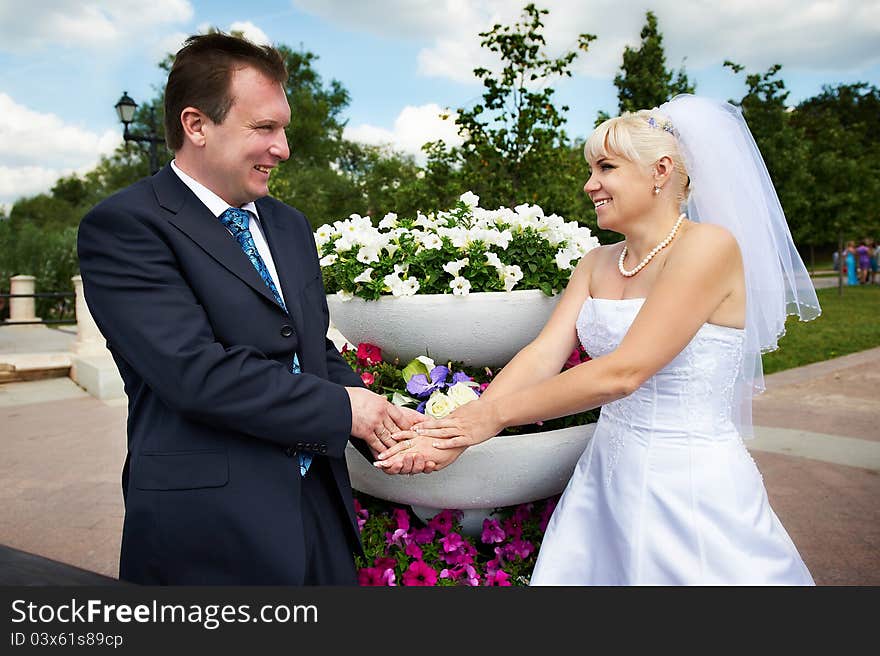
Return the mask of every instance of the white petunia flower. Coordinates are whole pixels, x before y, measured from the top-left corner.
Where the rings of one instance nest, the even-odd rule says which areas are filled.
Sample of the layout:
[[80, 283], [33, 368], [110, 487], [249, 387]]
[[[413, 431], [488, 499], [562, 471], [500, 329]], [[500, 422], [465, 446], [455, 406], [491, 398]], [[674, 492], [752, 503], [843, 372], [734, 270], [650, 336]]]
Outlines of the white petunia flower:
[[379, 223], [378, 226], [381, 229], [391, 229], [397, 226], [398, 215], [395, 213], [387, 213]]
[[335, 233], [335, 230], [331, 226], [324, 224], [317, 229], [314, 234], [316, 243], [319, 249], [329, 241]]
[[472, 209], [478, 207], [479, 203], [479, 196], [475, 195], [471, 191], [467, 191], [458, 198], [466, 205]]
[[336, 294], [342, 302], [347, 302], [354, 298], [353, 294], [344, 290], [339, 290]]
[[356, 283], [361, 282], [363, 283], [372, 282], [371, 276], [374, 268], [366, 268], [362, 273], [352, 280]]
[[334, 250], [338, 253], [343, 253], [355, 247], [355, 243], [348, 234], [343, 234], [343, 236], [338, 239], [334, 242]]
[[505, 291], [511, 291], [516, 284], [524, 277], [521, 268], [517, 265], [509, 265], [504, 268], [503, 275], [503, 280], [505, 288]]
[[361, 248], [357, 254], [356, 259], [363, 264], [367, 264], [379, 261], [379, 248], [374, 245], [368, 245]]
[[570, 270], [572, 267], [571, 262], [577, 255], [576, 253], [568, 249], [561, 249], [556, 253], [555, 258], [557, 266], [560, 270]]
[[410, 277], [405, 281], [403, 281], [402, 286], [404, 296], [410, 296], [415, 295], [418, 291], [420, 287], [419, 281], [414, 277]]
[[470, 293], [471, 283], [466, 278], [459, 276], [451, 281], [449, 285], [452, 289], [454, 295], [466, 295]]
[[335, 263], [339, 256], [335, 253], [331, 253], [320, 259], [319, 263], [321, 267], [329, 266]]
[[420, 242], [425, 249], [440, 250], [442, 247], [442, 240], [435, 232], [427, 232], [422, 235]]
[[443, 265], [443, 270], [447, 273], [455, 277], [458, 276], [461, 269], [469, 264], [469, 258], [463, 258], [463, 259], [450, 262]]
[[505, 265], [503, 264], [498, 255], [490, 251], [486, 251], [485, 254], [486, 260], [489, 265], [494, 267], [498, 269], [503, 269]]

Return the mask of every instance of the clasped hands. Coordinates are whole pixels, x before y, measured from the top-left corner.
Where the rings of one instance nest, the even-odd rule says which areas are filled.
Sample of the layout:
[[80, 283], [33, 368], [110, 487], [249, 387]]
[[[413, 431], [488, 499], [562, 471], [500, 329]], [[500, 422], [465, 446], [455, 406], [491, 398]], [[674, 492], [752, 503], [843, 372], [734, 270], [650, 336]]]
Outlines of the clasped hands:
[[[409, 429], [394, 432], [389, 436], [395, 443], [377, 454], [376, 466], [389, 474], [402, 474], [429, 473], [441, 470], [456, 460], [466, 448], [487, 440], [497, 434], [503, 427], [492, 404], [476, 400], [459, 407], [455, 411], [441, 419], [429, 419], [417, 412]], [[413, 415], [407, 413], [408, 420]]]

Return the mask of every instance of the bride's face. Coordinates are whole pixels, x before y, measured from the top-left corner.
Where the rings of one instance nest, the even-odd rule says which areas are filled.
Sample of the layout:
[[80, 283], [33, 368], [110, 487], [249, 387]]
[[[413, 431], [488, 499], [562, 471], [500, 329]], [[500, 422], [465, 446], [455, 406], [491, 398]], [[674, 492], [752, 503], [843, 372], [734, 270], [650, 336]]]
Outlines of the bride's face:
[[599, 227], [620, 232], [632, 219], [643, 215], [650, 205], [653, 195], [653, 176], [649, 168], [641, 164], [610, 153], [606, 153], [589, 162], [591, 174], [584, 187], [584, 191], [594, 203]]

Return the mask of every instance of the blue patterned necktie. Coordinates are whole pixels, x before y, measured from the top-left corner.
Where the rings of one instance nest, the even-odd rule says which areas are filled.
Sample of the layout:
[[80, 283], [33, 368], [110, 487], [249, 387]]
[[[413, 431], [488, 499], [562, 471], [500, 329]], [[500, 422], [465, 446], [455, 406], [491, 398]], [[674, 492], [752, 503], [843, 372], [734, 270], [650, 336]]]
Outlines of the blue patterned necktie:
[[[245, 210], [230, 207], [221, 214], [219, 218], [225, 227], [229, 230], [272, 293], [277, 303], [287, 312], [284, 302], [273, 279], [257, 249], [252, 234], [249, 229], [250, 213]], [[299, 453], [300, 473], [304, 477], [311, 463], [313, 457], [309, 454]], [[291, 373], [300, 375], [301, 369], [297, 355], [294, 352], [291, 367]]]

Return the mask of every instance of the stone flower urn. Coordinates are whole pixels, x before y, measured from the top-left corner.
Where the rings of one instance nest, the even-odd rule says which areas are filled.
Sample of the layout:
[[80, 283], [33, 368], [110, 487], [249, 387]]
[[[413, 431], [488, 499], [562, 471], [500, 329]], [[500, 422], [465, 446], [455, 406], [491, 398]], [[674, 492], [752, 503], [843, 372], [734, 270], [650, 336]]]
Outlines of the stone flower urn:
[[[402, 366], [417, 356], [428, 355], [439, 364], [452, 360], [476, 367], [505, 365], [540, 332], [560, 297], [548, 297], [539, 290], [518, 290], [510, 292], [482, 292], [459, 296], [451, 294], [384, 297], [377, 301], [366, 301], [356, 297], [346, 302], [333, 293], [327, 297], [332, 324], [351, 345], [367, 342], [380, 347], [386, 362], [398, 358]], [[349, 444], [346, 455], [353, 488], [371, 496], [411, 506], [420, 519], [427, 520], [445, 508], [463, 510], [462, 528], [468, 535], [479, 535], [483, 520], [498, 508], [547, 498], [563, 490], [596, 425], [587, 425], [528, 434], [499, 436], [466, 450], [451, 466], [430, 475], [394, 476], [382, 473]]]
[[380, 346], [386, 360], [390, 361], [397, 357], [403, 365], [418, 356], [428, 355], [440, 363], [451, 359], [472, 366], [500, 367], [510, 361], [517, 352], [537, 336], [558, 302], [559, 295], [548, 296], [539, 290], [516, 290], [509, 292], [478, 292], [460, 296], [452, 294], [433, 294], [406, 296], [385, 296], [373, 302], [356, 297], [345, 302], [336, 294], [327, 295], [331, 321], [347, 340], [354, 345], [365, 342]]

